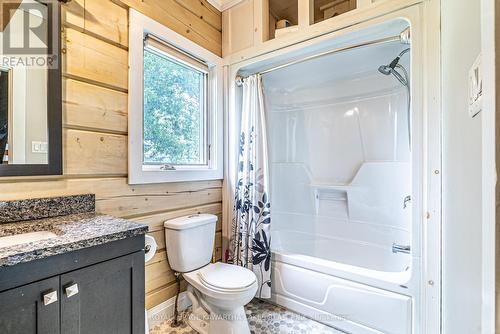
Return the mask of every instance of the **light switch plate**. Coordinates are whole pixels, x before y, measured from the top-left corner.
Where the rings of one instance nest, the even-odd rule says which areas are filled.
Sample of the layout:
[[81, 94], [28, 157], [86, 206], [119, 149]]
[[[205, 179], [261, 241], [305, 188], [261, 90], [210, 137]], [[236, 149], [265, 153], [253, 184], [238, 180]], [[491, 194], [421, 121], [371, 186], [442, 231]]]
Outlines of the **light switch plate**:
[[48, 153], [48, 143], [46, 142], [36, 141], [32, 141], [32, 153]]
[[482, 79], [481, 58], [480, 54], [476, 59], [474, 63], [469, 71], [469, 115], [472, 117], [476, 116], [482, 109], [482, 97], [483, 93], [482, 86]]

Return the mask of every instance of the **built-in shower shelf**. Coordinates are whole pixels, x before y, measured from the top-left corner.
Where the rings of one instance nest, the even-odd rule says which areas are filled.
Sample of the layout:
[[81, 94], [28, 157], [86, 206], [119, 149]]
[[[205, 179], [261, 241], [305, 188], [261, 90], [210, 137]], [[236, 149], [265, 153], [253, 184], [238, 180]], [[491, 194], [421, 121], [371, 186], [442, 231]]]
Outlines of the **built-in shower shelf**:
[[331, 190], [335, 191], [335, 190], [339, 191], [343, 191], [345, 192], [353, 188], [353, 186], [352, 185], [344, 184], [326, 184], [316, 183], [312, 183], [311, 182], [310, 187], [320, 191], [323, 190], [327, 190], [325, 191]]
[[[335, 203], [344, 202], [348, 202], [348, 191], [350, 187], [349, 185], [337, 184], [326, 184], [312, 183], [308, 185], [314, 190], [315, 210], [317, 215], [319, 214], [321, 203], [329, 206]], [[325, 204], [327, 203], [333, 203], [331, 204]]]

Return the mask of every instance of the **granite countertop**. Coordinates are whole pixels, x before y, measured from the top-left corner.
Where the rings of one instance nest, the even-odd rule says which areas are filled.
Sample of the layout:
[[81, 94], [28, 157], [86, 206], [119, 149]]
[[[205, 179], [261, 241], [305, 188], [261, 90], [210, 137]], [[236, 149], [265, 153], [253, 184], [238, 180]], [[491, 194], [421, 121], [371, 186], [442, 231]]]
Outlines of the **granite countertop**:
[[145, 234], [148, 229], [147, 225], [138, 224], [126, 220], [98, 214], [94, 212], [86, 212], [60, 216], [0, 224], [0, 238], [18, 234], [42, 231], [46, 231], [54, 233], [56, 237], [39, 241], [0, 248], [0, 268], [27, 262], [103, 244], [114, 241]]

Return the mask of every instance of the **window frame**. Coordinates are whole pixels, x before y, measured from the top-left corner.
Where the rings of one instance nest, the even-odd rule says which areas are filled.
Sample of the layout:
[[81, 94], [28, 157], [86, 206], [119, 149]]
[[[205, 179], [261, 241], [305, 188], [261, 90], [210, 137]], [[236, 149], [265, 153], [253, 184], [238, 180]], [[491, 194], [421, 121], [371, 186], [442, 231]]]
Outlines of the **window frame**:
[[[128, 93], [129, 107], [128, 122], [129, 126], [128, 133], [128, 184], [136, 184], [193, 181], [223, 179], [223, 98], [222, 94], [223, 76], [222, 58], [216, 55], [161, 24], [135, 10], [130, 9], [129, 50], [129, 89]], [[144, 108], [144, 60], [145, 38], [149, 35], [157, 40], [165, 42], [169, 46], [200, 60], [208, 66], [208, 74], [206, 78], [207, 94], [205, 110], [205, 139], [206, 143], [203, 147], [207, 164], [199, 165], [184, 165], [144, 164], [144, 139]], [[176, 60], [175, 55], [168, 56]], [[172, 165], [176, 169], [169, 169]]]

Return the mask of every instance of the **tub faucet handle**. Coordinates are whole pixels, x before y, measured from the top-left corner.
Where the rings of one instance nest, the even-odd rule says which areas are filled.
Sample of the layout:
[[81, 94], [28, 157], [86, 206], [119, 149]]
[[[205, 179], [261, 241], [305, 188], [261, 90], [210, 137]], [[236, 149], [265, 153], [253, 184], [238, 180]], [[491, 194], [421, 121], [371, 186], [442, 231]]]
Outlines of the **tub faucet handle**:
[[410, 204], [411, 200], [411, 196], [409, 195], [404, 198], [403, 209], [406, 209], [407, 207], [409, 202]]

